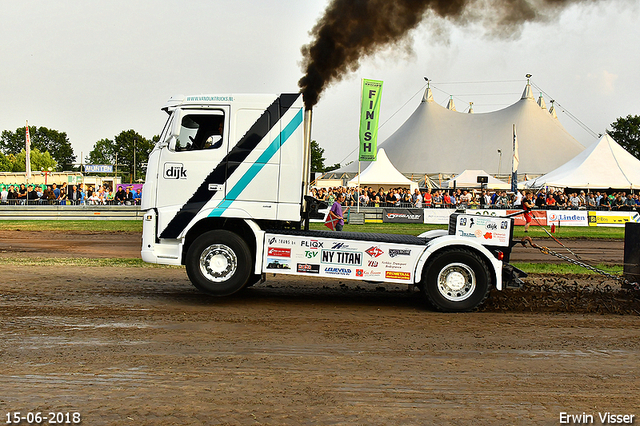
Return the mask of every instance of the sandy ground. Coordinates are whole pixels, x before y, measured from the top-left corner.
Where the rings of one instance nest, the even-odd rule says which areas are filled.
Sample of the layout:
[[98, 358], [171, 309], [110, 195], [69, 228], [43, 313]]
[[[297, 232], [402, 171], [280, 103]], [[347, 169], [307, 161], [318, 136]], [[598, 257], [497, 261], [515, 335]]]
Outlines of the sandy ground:
[[[493, 294], [481, 311], [469, 314], [443, 314], [428, 310], [419, 294], [393, 285], [383, 286], [353, 281], [325, 280], [269, 276], [267, 281], [230, 298], [217, 299], [200, 294], [191, 286], [182, 268], [130, 268], [74, 266], [28, 266], [3, 265], [0, 286], [0, 421], [7, 422], [6, 412], [80, 413], [84, 425], [198, 425], [223, 424], [324, 425], [328, 424], [419, 425], [559, 425], [561, 413], [593, 415], [594, 424], [601, 424], [597, 413], [625, 414], [639, 416], [638, 391], [640, 387], [640, 300], [635, 295], [597, 276], [530, 277], [524, 289]], [[90, 234], [49, 235], [43, 232], [37, 236], [4, 234], [0, 238], [0, 257], [82, 256], [91, 257], [134, 257], [139, 236]]]

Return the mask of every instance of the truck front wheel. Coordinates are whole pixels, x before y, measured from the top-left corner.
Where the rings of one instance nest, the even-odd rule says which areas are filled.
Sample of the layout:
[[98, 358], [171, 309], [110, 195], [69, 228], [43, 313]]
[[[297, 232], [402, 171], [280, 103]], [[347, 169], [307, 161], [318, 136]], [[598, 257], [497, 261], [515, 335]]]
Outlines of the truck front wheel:
[[483, 302], [488, 296], [491, 284], [489, 269], [486, 263], [479, 255], [472, 251], [464, 249], [449, 249], [442, 252], [435, 254], [427, 266], [425, 276], [423, 277], [422, 290], [428, 301], [437, 309], [448, 312], [461, 312], [473, 310]]
[[186, 269], [188, 277], [195, 287], [204, 292], [216, 296], [228, 296], [242, 289], [246, 284], [252, 270], [251, 253], [246, 243], [237, 234], [223, 230], [215, 230], [206, 232], [197, 238], [188, 249], [186, 259]]

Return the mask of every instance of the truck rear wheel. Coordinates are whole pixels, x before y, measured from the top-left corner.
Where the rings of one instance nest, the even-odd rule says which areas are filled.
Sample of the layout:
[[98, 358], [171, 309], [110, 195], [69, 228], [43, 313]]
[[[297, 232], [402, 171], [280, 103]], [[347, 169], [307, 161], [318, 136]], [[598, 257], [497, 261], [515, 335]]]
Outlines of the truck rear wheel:
[[197, 238], [188, 249], [186, 260], [186, 270], [189, 278], [195, 287], [204, 292], [216, 296], [228, 296], [240, 290], [246, 285], [252, 270], [251, 253], [246, 243], [237, 234], [223, 230], [215, 230], [206, 232]]
[[447, 312], [458, 312], [471, 311], [481, 304], [488, 296], [491, 285], [489, 268], [486, 263], [479, 255], [472, 251], [464, 249], [449, 249], [434, 255], [432, 260], [426, 267], [426, 273], [421, 284], [423, 293], [427, 299], [435, 308]]

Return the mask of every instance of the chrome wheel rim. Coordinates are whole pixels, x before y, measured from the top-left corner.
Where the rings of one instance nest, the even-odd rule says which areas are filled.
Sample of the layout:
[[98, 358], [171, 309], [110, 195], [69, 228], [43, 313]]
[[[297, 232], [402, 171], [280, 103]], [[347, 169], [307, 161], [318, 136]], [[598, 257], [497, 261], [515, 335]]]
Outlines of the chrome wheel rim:
[[438, 275], [437, 279], [438, 291], [447, 300], [456, 302], [464, 300], [470, 297], [473, 293], [476, 287], [476, 279], [474, 271], [468, 265], [461, 263], [451, 263], [443, 268]]
[[206, 248], [202, 253], [199, 260], [200, 272], [209, 280], [215, 282], [222, 282], [226, 281], [234, 275], [238, 266], [237, 256], [231, 248], [222, 244], [215, 244]]

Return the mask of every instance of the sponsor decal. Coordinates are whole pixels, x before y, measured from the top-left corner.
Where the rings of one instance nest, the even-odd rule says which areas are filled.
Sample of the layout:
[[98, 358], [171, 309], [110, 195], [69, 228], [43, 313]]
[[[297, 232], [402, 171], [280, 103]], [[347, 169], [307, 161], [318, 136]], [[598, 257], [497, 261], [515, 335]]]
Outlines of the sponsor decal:
[[364, 270], [362, 269], [356, 269], [356, 277], [363, 277], [364, 275]]
[[389, 249], [389, 255], [392, 259], [393, 258], [397, 256], [408, 256], [411, 254], [411, 250], [405, 249]]
[[301, 241], [301, 246], [309, 248], [313, 250], [316, 250], [320, 248], [323, 248], [323, 242], [316, 240], [305, 240]]
[[345, 243], [340, 242], [338, 243], [333, 243], [332, 247], [330, 248], [333, 250], [345, 250], [354, 249]]
[[272, 237], [268, 239], [268, 243], [271, 245], [275, 244], [288, 245], [295, 245], [295, 242], [291, 240], [287, 239], [280, 238], [274, 237]]
[[385, 266], [385, 269], [401, 269], [407, 266], [407, 263], [405, 262], [395, 262], [384, 261], [380, 262]]
[[458, 233], [459, 236], [463, 237], [476, 238], [476, 237], [475, 233], [466, 232], [461, 230], [459, 230]]
[[368, 260], [367, 262], [367, 266], [372, 267], [376, 267], [378, 266], [378, 262], [373, 260]]
[[320, 269], [320, 265], [316, 264], [298, 263], [297, 266], [297, 272], [300, 273], [306, 273], [319, 274]]
[[334, 264], [351, 265], [362, 266], [362, 252], [346, 252], [330, 250], [322, 250], [322, 257], [321, 262], [323, 263]]
[[291, 269], [290, 265], [288, 260], [276, 259], [270, 258], [272, 259], [267, 259], [267, 264], [266, 269], [282, 270], [283, 269]]
[[291, 257], [291, 249], [287, 248], [286, 248], [269, 247], [268, 250], [267, 254], [268, 256], [279, 257], [283, 257], [287, 258]]
[[505, 230], [508, 229], [508, 221], [501, 221], [500, 228], [501, 230]]
[[325, 267], [324, 272], [328, 274], [337, 275], [341, 275], [346, 276], [351, 275], [352, 270], [348, 268], [327, 267]]
[[187, 173], [186, 169], [182, 163], [166, 162], [168, 163], [164, 163], [163, 172], [163, 178], [168, 179], [187, 179]]
[[306, 250], [305, 253], [305, 257], [309, 259], [313, 259], [313, 258], [317, 257], [318, 253], [318, 251], [310, 250]]
[[385, 251], [381, 250], [378, 246], [373, 246], [368, 249], [364, 252], [366, 253], [370, 256], [375, 258], [385, 253], [383, 252]]
[[386, 271], [385, 274], [385, 278], [390, 279], [410, 280], [411, 278], [411, 273], [407, 272], [397, 271]]
[[488, 232], [484, 234], [484, 238], [487, 239], [492, 239], [492, 233]]
[[370, 270], [363, 270], [363, 274], [362, 277], [365, 278], [380, 278], [382, 275], [382, 271]]

